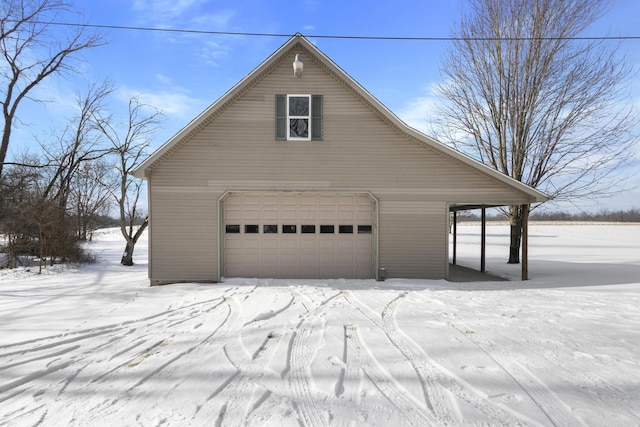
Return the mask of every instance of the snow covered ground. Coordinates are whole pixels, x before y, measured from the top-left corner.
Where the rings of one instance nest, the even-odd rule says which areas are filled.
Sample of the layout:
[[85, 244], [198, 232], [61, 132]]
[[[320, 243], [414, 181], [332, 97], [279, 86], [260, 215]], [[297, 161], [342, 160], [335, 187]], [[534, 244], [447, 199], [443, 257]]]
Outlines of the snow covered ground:
[[[488, 227], [488, 270], [516, 281], [462, 283], [395, 279], [384, 282], [347, 280], [306, 281], [235, 279], [217, 285], [183, 284], [149, 288], [146, 276], [146, 239], [136, 249], [136, 266], [129, 268], [117, 264], [124, 245], [116, 232], [105, 232], [90, 246], [100, 255], [99, 265], [47, 269], [41, 276], [24, 270], [0, 271], [0, 425], [84, 426], [89, 425], [232, 425], [323, 426], [488, 425], [623, 426], [640, 424], [640, 225], [531, 225], [530, 282], [518, 282], [519, 266], [505, 265], [509, 232], [505, 226]], [[479, 226], [459, 226], [459, 264], [479, 266]]]

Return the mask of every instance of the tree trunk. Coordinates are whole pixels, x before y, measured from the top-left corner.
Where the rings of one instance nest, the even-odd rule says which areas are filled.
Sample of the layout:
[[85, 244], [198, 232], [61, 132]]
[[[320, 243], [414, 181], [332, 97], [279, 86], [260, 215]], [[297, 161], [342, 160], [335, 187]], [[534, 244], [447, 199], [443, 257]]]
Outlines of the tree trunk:
[[134, 236], [130, 236], [125, 232], [124, 228], [120, 228], [127, 241], [126, 247], [121, 260], [121, 264], [127, 266], [133, 266], [133, 254], [135, 245], [142, 234], [149, 224], [148, 215], [140, 226]]
[[520, 264], [520, 250], [522, 235], [522, 220], [523, 214], [521, 206], [510, 206], [508, 216], [510, 224], [510, 247], [508, 264]]
[[8, 149], [12, 126], [12, 120], [13, 118], [9, 116], [5, 112], [4, 116], [5, 120], [5, 124], [3, 130], [2, 139], [0, 143], [0, 177], [2, 176], [3, 168]]
[[121, 261], [121, 264], [127, 266], [132, 266], [133, 264], [133, 255], [135, 244], [132, 243], [128, 241], [125, 248]]

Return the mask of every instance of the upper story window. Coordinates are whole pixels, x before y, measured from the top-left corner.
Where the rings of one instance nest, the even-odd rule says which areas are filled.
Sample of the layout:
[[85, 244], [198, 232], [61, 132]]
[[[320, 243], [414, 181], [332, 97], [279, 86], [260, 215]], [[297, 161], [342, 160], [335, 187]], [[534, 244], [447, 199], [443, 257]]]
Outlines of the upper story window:
[[323, 127], [322, 118], [322, 112], [323, 102], [322, 95], [314, 95], [292, 94], [290, 95], [276, 95], [276, 139], [279, 140], [307, 141], [312, 140], [322, 140]]
[[294, 140], [298, 139], [303, 140], [310, 140], [310, 131], [309, 127], [311, 119], [310, 114], [310, 95], [288, 95], [288, 123], [289, 127], [288, 140]]

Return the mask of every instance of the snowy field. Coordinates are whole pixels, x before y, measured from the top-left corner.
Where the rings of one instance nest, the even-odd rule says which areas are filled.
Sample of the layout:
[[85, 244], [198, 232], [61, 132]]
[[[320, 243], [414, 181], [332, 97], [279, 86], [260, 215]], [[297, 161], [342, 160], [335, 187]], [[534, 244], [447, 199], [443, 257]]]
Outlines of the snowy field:
[[[101, 258], [97, 265], [48, 269], [41, 275], [26, 270], [0, 271], [0, 425], [33, 426], [237, 425], [262, 426], [425, 426], [429, 425], [640, 426], [640, 225], [531, 225], [530, 230], [530, 282], [518, 281], [520, 267], [507, 265], [508, 227], [488, 226], [487, 270], [516, 280], [505, 282], [457, 283], [395, 279], [384, 282], [348, 280], [306, 281], [235, 279], [217, 285], [184, 284], [150, 288], [146, 277], [146, 239], [136, 249], [136, 266], [129, 268], [117, 264], [124, 245], [116, 232], [105, 232], [90, 246]], [[459, 264], [479, 267], [479, 226], [459, 226]]]

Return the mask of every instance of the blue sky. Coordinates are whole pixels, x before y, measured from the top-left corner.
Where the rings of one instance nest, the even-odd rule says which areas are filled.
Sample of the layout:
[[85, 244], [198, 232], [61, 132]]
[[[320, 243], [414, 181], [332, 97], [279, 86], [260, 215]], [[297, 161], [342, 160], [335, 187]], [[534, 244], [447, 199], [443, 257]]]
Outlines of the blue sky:
[[[73, 97], [77, 90], [86, 88], [89, 82], [110, 79], [118, 90], [113, 109], [125, 113], [127, 100], [134, 95], [164, 112], [164, 120], [154, 139], [153, 148], [157, 148], [194, 117], [258, 65], [286, 41], [287, 37], [261, 37], [153, 32], [110, 29], [102, 31], [109, 44], [83, 53], [84, 61], [78, 65], [81, 74], [49, 82], [38, 89], [36, 96], [56, 101], [39, 106], [25, 102], [17, 114], [24, 122], [17, 131], [9, 152], [18, 155], [35, 135], [40, 137], [61, 126], [72, 113]], [[237, 0], [86, 0], [74, 2], [84, 17], [78, 19], [90, 24], [235, 32], [322, 35], [416, 37], [446, 37], [465, 4], [465, 0], [324, 1], [316, 0], [285, 1]], [[433, 105], [432, 86], [440, 80], [439, 64], [447, 41], [398, 41], [310, 38], [320, 49], [390, 109], [412, 126], [424, 130]], [[605, 17], [590, 29], [590, 35], [639, 35], [640, 2], [636, 0], [614, 0], [611, 8]], [[640, 190], [584, 206], [587, 210], [640, 208]], [[640, 70], [640, 40], [623, 41], [619, 48], [636, 70]], [[635, 103], [640, 106], [640, 75], [636, 75], [632, 87]], [[640, 186], [640, 175], [633, 180]]]

